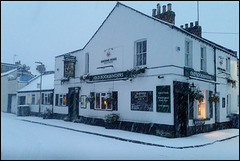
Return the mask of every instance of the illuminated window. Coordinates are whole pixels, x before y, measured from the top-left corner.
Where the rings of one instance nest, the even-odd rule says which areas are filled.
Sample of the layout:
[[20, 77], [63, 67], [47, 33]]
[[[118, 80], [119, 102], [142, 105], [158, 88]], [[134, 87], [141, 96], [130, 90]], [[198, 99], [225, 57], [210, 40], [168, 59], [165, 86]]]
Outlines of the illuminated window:
[[30, 95], [27, 95], [27, 104], [30, 105], [30, 99], [31, 101]]
[[198, 119], [206, 119], [206, 102], [205, 98], [206, 98], [205, 90], [200, 90], [203, 92], [204, 96], [204, 97], [203, 101], [198, 101]]
[[112, 104], [111, 93], [96, 93], [96, 107], [94, 108], [98, 109], [107, 110], [111, 110], [112, 108]]

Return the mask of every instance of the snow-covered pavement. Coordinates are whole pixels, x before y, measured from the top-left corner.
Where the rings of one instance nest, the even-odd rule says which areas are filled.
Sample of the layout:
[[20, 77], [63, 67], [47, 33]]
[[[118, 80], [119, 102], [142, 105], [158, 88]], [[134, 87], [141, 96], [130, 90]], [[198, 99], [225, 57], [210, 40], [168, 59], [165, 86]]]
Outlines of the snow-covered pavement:
[[62, 120], [48, 119], [44, 119], [37, 117], [19, 117], [13, 114], [3, 113], [1, 111], [1, 159], [99, 159], [108, 159], [145, 159], [149, 160], [154, 159], [173, 159], [177, 160], [188, 159], [200, 160], [207, 159], [239, 159], [239, 129], [232, 129], [222, 130], [194, 135], [189, 137], [181, 138], [167, 138], [156, 136], [137, 133], [120, 130], [105, 129], [104, 127], [93, 126], [79, 123], [66, 122]]

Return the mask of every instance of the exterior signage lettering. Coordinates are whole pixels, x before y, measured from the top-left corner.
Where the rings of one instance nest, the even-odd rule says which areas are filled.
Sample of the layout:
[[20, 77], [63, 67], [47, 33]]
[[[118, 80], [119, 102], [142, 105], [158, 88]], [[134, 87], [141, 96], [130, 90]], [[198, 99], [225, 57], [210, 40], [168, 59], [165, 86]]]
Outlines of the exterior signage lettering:
[[101, 63], [108, 64], [106, 63], [111, 63], [116, 60], [118, 59], [116, 58], [109, 58], [111, 59], [107, 59], [101, 60]]
[[76, 56], [65, 55], [64, 57], [64, 61], [70, 62], [74, 62], [75, 64], [76, 60]]
[[171, 105], [170, 107], [171, 101], [170, 90], [170, 86], [157, 86], [156, 89], [156, 102], [157, 112], [161, 112], [170, 113], [171, 111]]
[[125, 72], [120, 72], [112, 73], [97, 75], [93, 75], [89, 77], [89, 81], [108, 81], [117, 80], [128, 79], [128, 75], [129, 75], [128, 71], [123, 71]]
[[153, 92], [151, 91], [134, 91], [132, 92], [131, 93], [131, 110], [140, 111], [153, 111]]
[[184, 68], [184, 76], [188, 76], [187, 77], [191, 76], [197, 78], [205, 79], [215, 81], [216, 79], [216, 77], [212, 75], [206, 74], [208, 73], [203, 73], [192, 70], [194, 69]]

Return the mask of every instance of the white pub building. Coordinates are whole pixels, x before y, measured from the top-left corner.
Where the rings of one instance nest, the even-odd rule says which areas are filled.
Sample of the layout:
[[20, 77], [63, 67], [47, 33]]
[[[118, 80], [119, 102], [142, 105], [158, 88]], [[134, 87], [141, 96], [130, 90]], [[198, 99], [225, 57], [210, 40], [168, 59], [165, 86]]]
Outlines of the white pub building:
[[130, 131], [172, 137], [178, 137], [187, 136], [203, 132], [227, 128], [231, 127], [231, 113], [238, 111], [238, 95], [237, 53], [233, 51], [201, 37], [201, 27], [198, 22], [192, 23], [179, 27], [175, 26], [175, 14], [172, 10], [171, 4], [162, 7], [158, 4], [156, 9], [152, 9], [152, 17], [140, 12], [121, 3], [117, 2], [116, 5], [90, 40], [82, 49], [60, 55], [55, 57], [54, 102], [53, 112], [55, 118], [67, 118], [88, 124], [104, 126], [104, 117], [108, 114], [114, 113], [120, 116], [117, 128]]

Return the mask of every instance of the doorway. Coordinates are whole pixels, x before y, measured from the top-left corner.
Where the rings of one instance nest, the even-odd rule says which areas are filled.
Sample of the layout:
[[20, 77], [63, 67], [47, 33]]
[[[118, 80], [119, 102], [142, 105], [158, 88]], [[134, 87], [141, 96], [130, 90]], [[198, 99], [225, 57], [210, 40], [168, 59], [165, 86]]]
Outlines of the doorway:
[[16, 106], [16, 94], [8, 94], [8, 102], [7, 109], [7, 113], [9, 113], [13, 112], [12, 109], [12, 108], [16, 109], [17, 108], [13, 106]]
[[174, 117], [175, 135], [176, 137], [180, 137], [187, 136], [188, 117], [188, 103], [189, 87], [189, 83], [174, 81], [173, 84], [174, 102]]
[[79, 93], [80, 89], [79, 87], [75, 87], [73, 88], [69, 88], [68, 95], [68, 106], [69, 112], [68, 112], [70, 120], [73, 120], [78, 118], [79, 110]]

